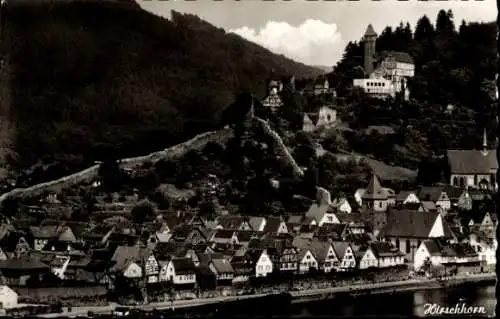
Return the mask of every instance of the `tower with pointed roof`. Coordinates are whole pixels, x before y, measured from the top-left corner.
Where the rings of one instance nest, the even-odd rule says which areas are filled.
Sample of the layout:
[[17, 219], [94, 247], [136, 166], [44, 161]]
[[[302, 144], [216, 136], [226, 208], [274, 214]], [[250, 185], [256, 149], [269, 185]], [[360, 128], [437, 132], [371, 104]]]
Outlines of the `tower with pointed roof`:
[[388, 202], [388, 195], [384, 188], [382, 187], [378, 178], [375, 173], [373, 173], [369, 183], [362, 197], [362, 204], [364, 208], [371, 209], [375, 211], [382, 212], [387, 210]]
[[363, 38], [364, 52], [364, 70], [367, 75], [373, 73], [374, 61], [374, 57], [376, 53], [376, 48], [375, 43], [376, 45], [377, 34], [374, 30], [373, 26], [370, 23], [367, 28]]

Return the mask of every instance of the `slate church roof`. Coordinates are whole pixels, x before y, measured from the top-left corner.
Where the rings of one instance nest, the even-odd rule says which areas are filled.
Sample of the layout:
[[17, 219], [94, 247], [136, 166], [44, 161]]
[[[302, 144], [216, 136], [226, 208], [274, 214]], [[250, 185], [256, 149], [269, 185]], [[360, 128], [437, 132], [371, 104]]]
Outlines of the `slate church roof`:
[[479, 150], [447, 150], [447, 156], [451, 171], [451, 174], [490, 174], [490, 170], [494, 169], [494, 170], [498, 169], [497, 155], [495, 150], [489, 150], [487, 153], [483, 154], [483, 152]]

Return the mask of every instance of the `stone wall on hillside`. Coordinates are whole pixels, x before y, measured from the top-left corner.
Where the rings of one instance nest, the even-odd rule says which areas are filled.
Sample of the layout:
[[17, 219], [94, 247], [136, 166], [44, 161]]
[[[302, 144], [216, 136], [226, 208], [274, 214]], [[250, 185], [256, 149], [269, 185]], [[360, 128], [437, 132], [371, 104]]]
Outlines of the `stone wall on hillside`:
[[262, 119], [255, 117], [256, 120], [260, 123], [263, 130], [265, 134], [271, 137], [275, 142], [277, 151], [279, 152], [282, 157], [287, 163], [287, 164], [291, 166], [295, 174], [300, 177], [304, 177], [304, 172], [298, 165], [289, 151], [279, 134], [274, 131], [270, 126], [268, 122]]
[[[119, 162], [122, 168], [136, 168], [148, 162], [154, 163], [162, 159], [170, 160], [181, 157], [191, 150], [202, 150], [207, 143], [212, 142], [226, 143], [233, 135], [233, 129], [226, 128], [222, 130], [203, 133], [186, 142], [173, 146], [161, 151], [155, 152], [145, 156], [123, 159]], [[51, 181], [34, 185], [30, 187], [21, 189], [15, 189], [0, 196], [0, 206], [7, 198], [17, 198], [21, 199], [37, 197], [48, 191], [59, 193], [64, 189], [70, 188], [82, 183], [91, 183], [98, 177], [99, 165], [94, 165], [82, 171]]]

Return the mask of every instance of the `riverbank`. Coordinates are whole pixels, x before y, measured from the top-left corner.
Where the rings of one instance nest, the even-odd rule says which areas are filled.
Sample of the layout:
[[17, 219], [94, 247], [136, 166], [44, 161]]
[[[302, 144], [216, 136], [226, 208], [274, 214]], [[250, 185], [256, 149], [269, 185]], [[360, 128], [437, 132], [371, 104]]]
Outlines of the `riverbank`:
[[292, 303], [298, 303], [329, 299], [333, 298], [339, 294], [359, 295], [366, 294], [374, 294], [426, 289], [446, 288], [467, 283], [496, 282], [496, 273], [487, 273], [485, 274], [475, 274], [455, 276], [441, 279], [412, 279], [410, 280], [368, 284], [326, 288], [320, 289], [313, 289], [302, 291], [295, 291], [291, 292], [292, 298]]
[[[273, 295], [284, 294], [290, 295], [292, 303], [301, 303], [335, 298], [339, 294], [344, 295], [375, 294], [396, 292], [413, 290], [443, 288], [470, 283], [494, 283], [496, 280], [496, 273], [488, 273], [484, 274], [478, 274], [462, 275], [445, 278], [441, 280], [437, 279], [416, 279], [401, 281], [352, 285], [347, 286], [312, 289], [297, 291], [276, 291]], [[233, 296], [184, 300], [176, 300], [172, 302], [155, 302], [134, 307], [136, 309], [144, 311], [181, 309], [186, 308], [205, 306], [224, 303], [228, 303], [259, 298], [265, 298], [272, 294], [254, 294], [250, 295]], [[57, 313], [41, 315], [39, 317], [49, 318], [87, 316], [88, 312], [92, 312], [97, 315], [111, 314], [119, 304], [110, 304], [106, 306], [92, 307], [73, 307], [69, 313], [66, 308], [62, 313]]]

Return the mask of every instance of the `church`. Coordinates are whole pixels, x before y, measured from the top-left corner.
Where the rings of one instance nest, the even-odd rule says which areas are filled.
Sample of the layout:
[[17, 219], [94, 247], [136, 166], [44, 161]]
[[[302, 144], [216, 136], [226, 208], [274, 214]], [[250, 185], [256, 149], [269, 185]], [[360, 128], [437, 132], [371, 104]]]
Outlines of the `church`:
[[399, 93], [405, 100], [409, 100], [409, 90], [407, 84], [407, 78], [413, 77], [415, 68], [414, 62], [411, 56], [405, 52], [388, 51], [376, 52], [376, 42], [378, 35], [374, 30], [372, 25], [369, 24], [363, 38], [364, 52], [364, 67], [365, 79], [353, 79], [353, 85], [362, 88], [368, 94], [374, 97], [383, 98], [390, 96], [394, 98]]
[[459, 187], [468, 187], [497, 190], [498, 185], [496, 179], [496, 174], [498, 166], [496, 150], [488, 149], [486, 130], [484, 130], [483, 139], [483, 150], [447, 150], [447, 158], [450, 171], [450, 184]]

